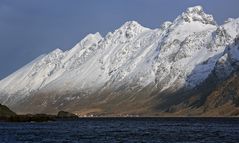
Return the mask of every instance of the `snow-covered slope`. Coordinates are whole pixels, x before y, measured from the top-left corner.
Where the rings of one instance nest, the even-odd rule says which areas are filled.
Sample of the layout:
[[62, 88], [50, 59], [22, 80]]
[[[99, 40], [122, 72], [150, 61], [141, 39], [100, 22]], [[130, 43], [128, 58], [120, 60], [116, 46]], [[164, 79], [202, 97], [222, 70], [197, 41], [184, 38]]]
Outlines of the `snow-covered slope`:
[[[88, 35], [70, 50], [63, 52], [59, 48], [50, 53], [39, 57], [30, 63], [4, 79], [0, 81], [0, 101], [8, 105], [13, 105], [25, 98], [40, 93], [68, 94], [69, 96], [74, 94], [81, 93], [81, 96], [86, 96], [95, 93], [99, 93], [104, 89], [108, 89], [115, 92], [120, 91], [126, 91], [130, 89], [136, 89], [141, 90], [149, 85], [154, 85], [154, 87], [159, 93], [171, 88], [175, 90], [182, 88], [191, 89], [203, 82], [210, 74], [214, 69], [219, 60], [226, 58], [225, 51], [229, 45], [233, 44], [239, 33], [239, 19], [229, 19], [224, 25], [218, 26], [211, 15], [206, 14], [201, 6], [198, 6], [189, 8], [172, 22], [165, 22], [157, 29], [153, 29], [145, 28], [135, 21], [129, 21], [113, 32], [109, 32], [104, 38], [98, 33]], [[235, 60], [239, 59], [238, 51], [231, 52]]]

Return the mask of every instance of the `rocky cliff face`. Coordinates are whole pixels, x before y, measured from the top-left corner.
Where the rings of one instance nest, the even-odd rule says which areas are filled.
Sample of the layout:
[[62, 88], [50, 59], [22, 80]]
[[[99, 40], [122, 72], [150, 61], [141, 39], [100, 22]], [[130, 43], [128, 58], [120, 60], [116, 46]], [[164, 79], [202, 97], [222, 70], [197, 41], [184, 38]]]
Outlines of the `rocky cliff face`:
[[[152, 29], [146, 28], [134, 21], [127, 22], [113, 32], [109, 32], [104, 38], [98, 33], [88, 35], [69, 51], [63, 51], [57, 49], [50, 53], [39, 57], [30, 63], [4, 79], [0, 81], [0, 101], [9, 106], [18, 112], [40, 112], [55, 113], [60, 110], [65, 110], [81, 114], [118, 115], [132, 114], [149, 115], [176, 114], [191, 115], [200, 115], [204, 112], [196, 112], [194, 108], [198, 109], [206, 103], [206, 99], [216, 86], [226, 80], [239, 69], [237, 67], [239, 59], [238, 45], [239, 25], [239, 19], [229, 19], [225, 24], [218, 26], [214, 20], [212, 15], [206, 14], [201, 6], [198, 6], [189, 8], [172, 22], [166, 22], [157, 29]], [[199, 90], [205, 90], [205, 93]]]

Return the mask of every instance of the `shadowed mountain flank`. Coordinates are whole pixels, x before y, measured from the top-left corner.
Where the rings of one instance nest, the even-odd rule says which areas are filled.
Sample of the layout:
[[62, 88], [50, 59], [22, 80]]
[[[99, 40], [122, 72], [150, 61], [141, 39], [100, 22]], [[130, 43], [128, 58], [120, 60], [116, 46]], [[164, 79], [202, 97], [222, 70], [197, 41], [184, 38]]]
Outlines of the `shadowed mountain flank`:
[[17, 113], [15, 113], [12, 111], [6, 106], [0, 104], [0, 117], [9, 117], [17, 115], [15, 114]]

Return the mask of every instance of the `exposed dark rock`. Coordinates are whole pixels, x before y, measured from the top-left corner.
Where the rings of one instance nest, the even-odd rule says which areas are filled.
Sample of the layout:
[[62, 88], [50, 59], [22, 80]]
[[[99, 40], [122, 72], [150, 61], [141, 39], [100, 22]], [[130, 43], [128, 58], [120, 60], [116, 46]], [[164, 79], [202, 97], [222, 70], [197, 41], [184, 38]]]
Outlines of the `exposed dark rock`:
[[0, 104], [0, 117], [9, 117], [17, 115], [15, 114], [17, 113], [15, 113], [12, 111], [6, 106]]
[[31, 115], [33, 114], [28, 114], [26, 115], [18, 115], [7, 118], [6, 122], [7, 121], [12, 122], [42, 122], [55, 121], [56, 119], [56, 117], [54, 115], [40, 114]]
[[78, 116], [72, 113], [64, 111], [59, 111], [57, 115], [58, 118], [74, 118], [72, 119], [78, 118]]

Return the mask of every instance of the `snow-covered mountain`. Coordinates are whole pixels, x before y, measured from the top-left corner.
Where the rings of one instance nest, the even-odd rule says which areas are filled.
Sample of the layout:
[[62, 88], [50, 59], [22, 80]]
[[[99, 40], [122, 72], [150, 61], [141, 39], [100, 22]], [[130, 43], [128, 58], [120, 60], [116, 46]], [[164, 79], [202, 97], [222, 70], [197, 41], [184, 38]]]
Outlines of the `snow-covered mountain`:
[[[168, 21], [164, 23], [157, 29], [150, 29], [142, 26], [135, 21], [129, 21], [113, 32], [109, 32], [104, 38], [98, 33], [88, 35], [78, 43], [70, 51], [63, 51], [57, 49], [45, 55], [40, 56], [30, 63], [4, 79], [0, 81], [0, 102], [9, 106], [19, 112], [33, 112], [30, 108], [34, 106], [40, 109], [36, 112], [55, 112], [63, 109], [83, 114], [88, 113], [92, 113], [85, 110], [94, 110], [91, 112], [106, 112], [101, 105], [112, 105], [108, 108], [115, 108], [114, 105], [137, 104], [135, 108], [149, 105], [146, 109], [151, 106], [148, 100], [156, 96], [174, 93], [181, 90], [188, 91], [193, 90], [202, 84], [214, 73], [218, 79], [225, 79], [237, 69], [239, 58], [238, 42], [239, 28], [239, 18], [235, 19], [230, 18], [224, 24], [219, 26], [214, 20], [212, 15], [206, 14], [201, 6], [197, 6], [189, 8], [175, 19], [172, 23]], [[157, 101], [154, 100], [154, 104], [160, 104], [161, 100]], [[142, 95], [146, 97], [142, 99], [137, 99]]]

